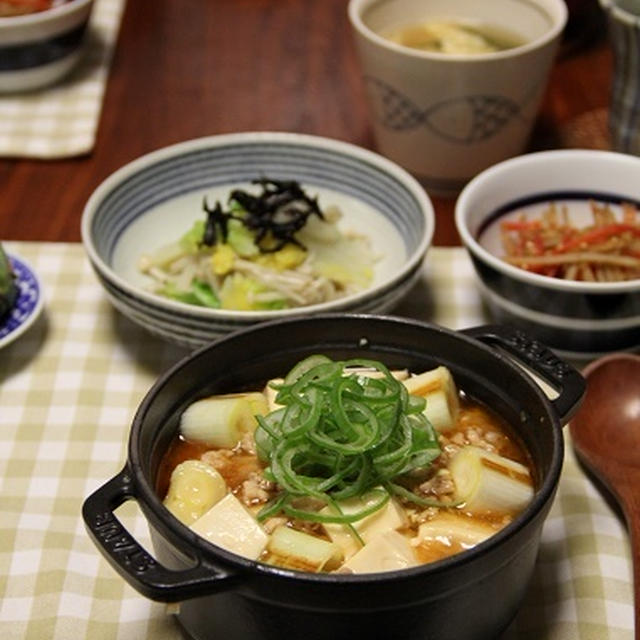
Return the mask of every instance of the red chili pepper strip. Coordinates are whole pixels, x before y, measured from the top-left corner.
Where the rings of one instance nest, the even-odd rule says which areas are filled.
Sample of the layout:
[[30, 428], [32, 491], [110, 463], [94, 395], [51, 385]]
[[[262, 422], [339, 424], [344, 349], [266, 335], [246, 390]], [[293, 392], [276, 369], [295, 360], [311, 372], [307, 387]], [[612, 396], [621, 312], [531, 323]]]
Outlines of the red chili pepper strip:
[[505, 231], [523, 231], [539, 229], [541, 228], [541, 222], [538, 220], [509, 220], [501, 222], [501, 228]]
[[543, 255], [545, 250], [544, 243], [541, 237], [536, 235], [531, 238], [531, 242], [532, 242], [535, 249], [535, 253], [538, 255]]
[[629, 224], [621, 223], [614, 223], [587, 231], [560, 245], [555, 248], [554, 253], [562, 253], [579, 247], [582, 245], [589, 245], [606, 240], [612, 236], [628, 232], [640, 238], [640, 228]]

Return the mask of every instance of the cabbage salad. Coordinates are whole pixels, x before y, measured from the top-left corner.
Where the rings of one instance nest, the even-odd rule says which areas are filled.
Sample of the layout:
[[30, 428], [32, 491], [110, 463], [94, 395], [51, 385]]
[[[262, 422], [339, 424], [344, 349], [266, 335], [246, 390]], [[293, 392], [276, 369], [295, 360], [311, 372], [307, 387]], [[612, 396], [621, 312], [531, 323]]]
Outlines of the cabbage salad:
[[138, 269], [152, 279], [151, 289], [155, 293], [180, 302], [218, 309], [249, 311], [280, 310], [327, 302], [366, 289], [372, 283], [375, 259], [368, 237], [354, 232], [342, 232], [338, 225], [343, 213], [334, 205], [321, 210], [316, 197], [310, 197], [297, 182], [262, 178], [251, 182], [260, 188], [259, 194], [237, 189], [231, 191], [225, 209], [218, 200], [213, 207], [203, 198], [204, 218], [198, 220], [177, 240], [140, 257]]

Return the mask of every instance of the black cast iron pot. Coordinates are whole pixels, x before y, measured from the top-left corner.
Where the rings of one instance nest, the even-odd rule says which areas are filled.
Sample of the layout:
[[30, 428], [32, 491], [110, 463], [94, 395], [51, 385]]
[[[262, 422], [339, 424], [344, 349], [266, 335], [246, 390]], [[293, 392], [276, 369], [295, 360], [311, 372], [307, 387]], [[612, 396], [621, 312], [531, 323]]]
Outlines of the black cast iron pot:
[[[534, 568], [542, 526], [556, 490], [563, 458], [562, 425], [571, 417], [582, 396], [585, 384], [580, 374], [541, 345], [520, 332], [503, 327], [479, 327], [458, 333], [416, 321], [361, 315], [328, 315], [260, 325], [220, 340], [190, 355], [162, 376], [145, 397], [134, 418], [129, 441], [128, 460], [122, 471], [85, 500], [82, 512], [91, 537], [116, 570], [143, 595], [159, 601], [180, 602], [178, 620], [189, 635], [200, 640], [220, 638], [226, 640], [301, 638], [319, 640], [403, 638], [441, 640], [495, 639], [515, 615]], [[355, 575], [314, 574], [282, 569], [239, 557], [213, 545], [190, 531], [166, 510], [154, 488], [160, 460], [176, 431], [180, 412], [196, 398], [207, 394], [261, 388], [267, 379], [285, 374], [294, 363], [314, 352], [337, 358], [365, 357], [417, 372], [442, 364], [449, 367], [460, 387], [507, 419], [530, 452], [537, 471], [537, 492], [530, 506], [507, 527], [473, 549], [434, 563], [402, 571]], [[151, 557], [118, 521], [113, 511], [127, 499], [136, 499], [149, 522], [155, 557]], [[552, 385], [560, 395], [551, 402], [513, 357]]]

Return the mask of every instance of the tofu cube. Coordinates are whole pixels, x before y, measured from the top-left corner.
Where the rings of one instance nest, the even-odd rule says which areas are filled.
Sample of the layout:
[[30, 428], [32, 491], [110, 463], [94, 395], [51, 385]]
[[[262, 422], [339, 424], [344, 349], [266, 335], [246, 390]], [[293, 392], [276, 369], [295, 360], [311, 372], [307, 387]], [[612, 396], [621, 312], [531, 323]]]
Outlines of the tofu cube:
[[398, 532], [394, 530], [376, 534], [354, 555], [340, 568], [339, 573], [371, 573], [405, 569], [419, 564], [414, 551], [408, 539]]
[[338, 545], [298, 530], [293, 529], [285, 525], [281, 525], [274, 530], [267, 546], [268, 553], [267, 562], [287, 568], [316, 572], [326, 569], [331, 570], [339, 567], [343, 559], [343, 553]]
[[268, 542], [268, 535], [250, 512], [233, 494], [229, 493], [190, 526], [192, 530], [212, 543], [232, 552], [253, 560], [257, 559], [263, 552]]
[[[382, 508], [370, 515], [351, 524], [365, 543], [377, 534], [392, 530], [396, 530], [406, 525], [406, 517], [402, 508], [394, 498], [390, 498]], [[348, 526], [340, 523], [326, 523], [324, 527], [331, 540], [338, 545], [343, 551], [345, 558], [349, 558], [362, 548], [361, 544], [355, 537]], [[347, 515], [357, 512], [370, 504], [377, 498], [372, 495], [340, 501], [339, 506], [341, 511]], [[334, 513], [326, 506], [321, 512], [325, 513]]]

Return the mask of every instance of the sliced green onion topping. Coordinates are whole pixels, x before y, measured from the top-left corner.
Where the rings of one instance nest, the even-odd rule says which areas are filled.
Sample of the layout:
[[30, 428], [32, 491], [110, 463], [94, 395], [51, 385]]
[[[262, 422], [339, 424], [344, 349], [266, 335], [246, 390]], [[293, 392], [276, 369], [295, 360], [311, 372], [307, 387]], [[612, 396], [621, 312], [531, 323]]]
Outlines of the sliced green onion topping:
[[[280, 492], [277, 498], [265, 506], [257, 516], [263, 520], [279, 512], [308, 521], [351, 524], [381, 509], [393, 494], [420, 505], [429, 502], [395, 482], [402, 476], [418, 469], [425, 470], [441, 454], [437, 434], [423, 412], [426, 400], [411, 395], [382, 363], [367, 359], [334, 361], [322, 355], [313, 355], [295, 365], [277, 388], [275, 402], [282, 406], [265, 416], [257, 416], [258, 423], [255, 438], [258, 455], [267, 465], [265, 476], [278, 484]], [[355, 513], [343, 514], [336, 501], [372, 493], [377, 498]], [[375, 372], [374, 376], [363, 373], [362, 368]]]

